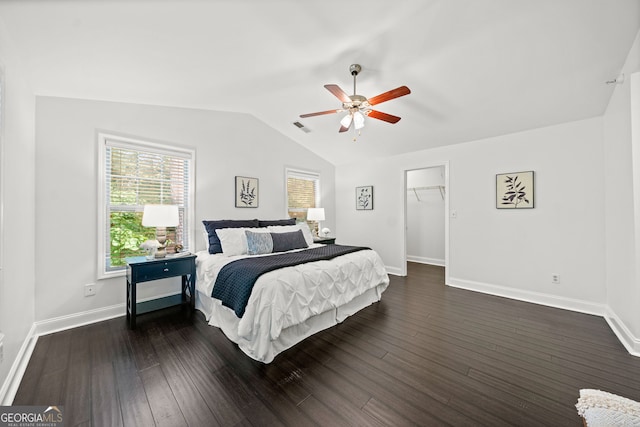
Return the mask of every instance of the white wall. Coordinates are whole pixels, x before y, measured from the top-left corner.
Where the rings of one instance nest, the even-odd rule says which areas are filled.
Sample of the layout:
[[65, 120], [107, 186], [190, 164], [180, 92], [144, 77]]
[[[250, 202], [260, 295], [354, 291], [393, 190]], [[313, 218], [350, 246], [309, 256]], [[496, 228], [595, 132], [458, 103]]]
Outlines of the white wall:
[[6, 32], [4, 23], [0, 20], [0, 67], [4, 68], [5, 82], [3, 97], [4, 109], [3, 126], [1, 138], [3, 147], [0, 168], [3, 198], [4, 227], [0, 234], [3, 256], [0, 283], [0, 330], [5, 334], [4, 343], [4, 362], [0, 364], [0, 404], [8, 404], [3, 399], [9, 385], [5, 381], [18, 362], [16, 358], [31, 329], [34, 319], [34, 280], [33, 257], [35, 240], [34, 219], [34, 176], [35, 166], [34, 157], [35, 139], [34, 130], [35, 106], [34, 97], [21, 69], [20, 54]]
[[[449, 161], [449, 210], [457, 212], [457, 219], [450, 219], [449, 266], [450, 284], [589, 312], [602, 312], [605, 299], [604, 242], [604, 179], [602, 159], [602, 118], [586, 120], [398, 156], [364, 164], [340, 166], [336, 168], [336, 200], [341, 242], [371, 246], [379, 252], [391, 273], [401, 274], [404, 270], [403, 259], [403, 215], [404, 171], [439, 162]], [[536, 174], [536, 208], [523, 210], [496, 210], [495, 205], [495, 174], [500, 173], [533, 170]], [[353, 206], [354, 187], [374, 184], [376, 202], [374, 211], [356, 211]], [[551, 284], [551, 273], [560, 273], [562, 284]]]
[[[327, 210], [326, 226], [335, 229], [334, 178], [333, 166], [250, 115], [199, 110], [48, 97], [38, 97], [36, 120], [36, 231], [38, 243], [35, 254], [36, 293], [35, 306], [37, 320], [49, 319], [120, 304], [124, 315], [125, 277], [98, 281], [96, 297], [83, 297], [83, 284], [96, 282], [97, 272], [96, 240], [97, 236], [97, 152], [96, 129], [194, 148], [196, 152], [196, 250], [206, 247], [201, 232], [203, 219], [241, 218], [258, 218], [267, 219], [286, 218], [285, 166], [320, 172], [321, 178], [322, 204]], [[259, 209], [234, 208], [234, 178], [237, 174], [259, 178]], [[178, 290], [179, 286], [172, 283], [150, 283], [141, 289], [140, 298]]]
[[[606, 205], [606, 262], [607, 304], [614, 322], [627, 335], [628, 341], [635, 341], [636, 351], [640, 353], [640, 281], [638, 273], [640, 266], [638, 240], [635, 236], [640, 232], [638, 203], [640, 196], [640, 182], [637, 177], [640, 172], [640, 164], [633, 165], [633, 158], [639, 156], [640, 145], [632, 143], [631, 84], [631, 73], [640, 71], [640, 31], [630, 51], [623, 69], [626, 78], [624, 84], [615, 86], [614, 91], [603, 118], [604, 126], [604, 146]], [[634, 189], [634, 175], [637, 184]]]
[[407, 260], [417, 262], [438, 265], [444, 265], [445, 261], [445, 200], [442, 193], [436, 188], [423, 189], [425, 187], [444, 186], [444, 166], [407, 171], [407, 233], [407, 242], [406, 246]]

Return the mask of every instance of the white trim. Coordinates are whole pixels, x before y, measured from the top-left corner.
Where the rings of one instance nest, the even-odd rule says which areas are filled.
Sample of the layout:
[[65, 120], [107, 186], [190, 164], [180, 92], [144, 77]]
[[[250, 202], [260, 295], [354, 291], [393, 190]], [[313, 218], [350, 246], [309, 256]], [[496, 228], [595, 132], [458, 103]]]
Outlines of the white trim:
[[404, 274], [401, 268], [386, 266], [385, 267], [385, 268], [388, 274], [394, 275], [397, 276], [406, 276], [406, 272], [405, 270]]
[[449, 278], [449, 281], [445, 283], [449, 286], [483, 293], [528, 302], [557, 308], [594, 315], [604, 316], [606, 305], [581, 300], [525, 290], [478, 282], [463, 279]]
[[16, 357], [1, 389], [0, 390], [0, 405], [4, 406], [8, 406], [12, 405], [14, 399], [29, 362], [37, 341], [38, 337], [35, 333], [35, 324], [33, 324], [24, 341]]
[[308, 170], [292, 167], [285, 167], [286, 176], [288, 177], [290, 175], [293, 177], [301, 179], [305, 179], [309, 180], [320, 179], [320, 171]]
[[[44, 335], [62, 331], [119, 317], [126, 315], [126, 303], [122, 303], [105, 307], [39, 321], [34, 323], [37, 336]], [[171, 292], [137, 300], [138, 303], [176, 295], [180, 295], [180, 292]]]
[[410, 262], [432, 265], [444, 267], [445, 265], [445, 260], [443, 259], [438, 259], [426, 257], [415, 256], [411, 255], [407, 255], [407, 261]]
[[115, 318], [126, 314], [125, 304], [117, 304], [110, 306], [101, 308], [72, 314], [35, 322], [34, 325], [38, 336], [45, 335], [70, 329]]
[[612, 311], [610, 307], [606, 307], [606, 311], [604, 317], [612, 330], [619, 340], [630, 354], [634, 356], [640, 357], [640, 338], [634, 336], [632, 332], [628, 329], [622, 320]]

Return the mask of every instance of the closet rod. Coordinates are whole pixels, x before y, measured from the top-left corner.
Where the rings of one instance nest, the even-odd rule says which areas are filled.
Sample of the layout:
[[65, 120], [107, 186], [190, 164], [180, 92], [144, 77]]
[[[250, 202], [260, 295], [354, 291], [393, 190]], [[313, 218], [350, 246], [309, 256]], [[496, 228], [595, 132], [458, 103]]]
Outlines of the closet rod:
[[421, 201], [418, 195], [417, 191], [420, 190], [427, 190], [438, 189], [440, 192], [442, 198], [444, 201], [445, 191], [445, 186], [441, 185], [437, 185], [433, 186], [413, 187], [407, 189], [407, 191], [413, 191], [418, 201]]

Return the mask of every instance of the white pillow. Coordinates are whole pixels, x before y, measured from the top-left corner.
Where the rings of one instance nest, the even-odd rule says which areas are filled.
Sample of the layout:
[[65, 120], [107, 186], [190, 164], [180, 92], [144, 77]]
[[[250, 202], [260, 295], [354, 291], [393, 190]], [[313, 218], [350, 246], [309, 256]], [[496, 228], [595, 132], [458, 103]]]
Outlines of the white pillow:
[[303, 233], [307, 245], [311, 246], [314, 242], [312, 233], [307, 222], [301, 222], [296, 224]]
[[247, 241], [245, 233], [246, 228], [230, 228], [216, 229], [215, 231], [220, 241], [224, 256], [231, 256], [247, 254], [248, 250]]
[[280, 226], [269, 226], [267, 227], [270, 232], [277, 233], [294, 232], [298, 230], [302, 230], [304, 237], [306, 242], [309, 246], [313, 244], [313, 236], [311, 232], [307, 223], [305, 222], [300, 222], [294, 225]]
[[277, 233], [294, 232], [298, 230], [299, 228], [296, 223], [296, 225], [289, 225], [281, 226], [283, 225], [275, 226], [268, 226], [267, 228], [270, 232]]
[[208, 233], [206, 229], [206, 227], [203, 231], [203, 236], [205, 243], [207, 252], [209, 249], [209, 238]]

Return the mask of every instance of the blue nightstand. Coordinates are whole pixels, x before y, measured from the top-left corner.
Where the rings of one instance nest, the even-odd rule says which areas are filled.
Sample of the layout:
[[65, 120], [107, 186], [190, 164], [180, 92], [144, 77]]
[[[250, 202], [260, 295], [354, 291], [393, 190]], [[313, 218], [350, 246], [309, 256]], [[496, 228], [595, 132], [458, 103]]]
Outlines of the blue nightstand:
[[[175, 305], [189, 303], [191, 310], [195, 309], [195, 294], [196, 272], [195, 261], [196, 255], [190, 254], [188, 255], [149, 260], [145, 257], [134, 257], [126, 258], [127, 266], [126, 278], [127, 282], [126, 315], [130, 329], [136, 329], [136, 315], [141, 314]], [[173, 277], [182, 276], [182, 290], [180, 295], [174, 295], [153, 300], [137, 303], [136, 299], [138, 283]]]

